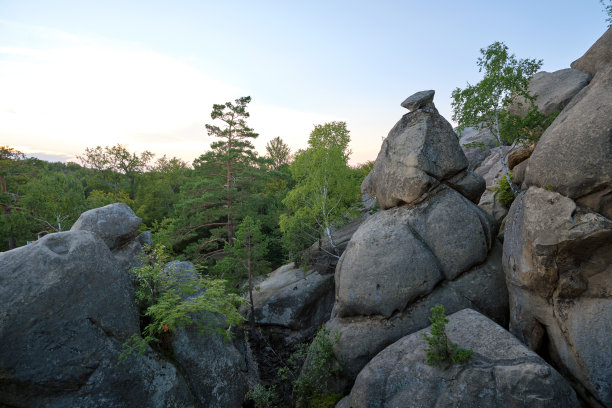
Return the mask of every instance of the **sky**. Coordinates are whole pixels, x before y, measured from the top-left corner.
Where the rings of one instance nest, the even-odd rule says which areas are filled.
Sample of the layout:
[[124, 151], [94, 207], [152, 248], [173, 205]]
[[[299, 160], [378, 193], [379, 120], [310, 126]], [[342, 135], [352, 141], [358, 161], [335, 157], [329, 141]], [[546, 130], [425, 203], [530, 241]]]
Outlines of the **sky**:
[[213, 105], [251, 95], [248, 124], [260, 135], [254, 143], [260, 154], [265, 154], [265, 144], [278, 135], [294, 150], [307, 147], [307, 139], [315, 124], [344, 120], [351, 134], [352, 165], [375, 159], [383, 138], [406, 111], [399, 104], [416, 91], [435, 89], [434, 103], [442, 115], [452, 122], [451, 91], [481, 79], [476, 64], [480, 49], [502, 40], [518, 58], [543, 58], [542, 70], [550, 72], [570, 67], [570, 63], [581, 56], [606, 30], [605, 14], [599, 0], [518, 0], [338, 1], [126, 1], [0, 0], [0, 143], [47, 161], [73, 161], [89, 147], [123, 144], [132, 152], [152, 151], [157, 156], [178, 157], [190, 163], [208, 149], [213, 139], [205, 131]]

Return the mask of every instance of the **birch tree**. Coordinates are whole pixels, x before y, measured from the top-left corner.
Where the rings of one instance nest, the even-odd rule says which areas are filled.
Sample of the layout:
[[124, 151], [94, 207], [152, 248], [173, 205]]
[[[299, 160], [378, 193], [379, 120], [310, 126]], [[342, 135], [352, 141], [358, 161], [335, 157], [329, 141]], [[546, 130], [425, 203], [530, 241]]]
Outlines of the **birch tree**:
[[542, 60], [530, 59], [523, 59], [517, 60], [514, 54], [510, 54], [507, 46], [501, 42], [495, 42], [486, 48], [480, 50], [481, 56], [477, 61], [479, 72], [484, 72], [483, 79], [475, 85], [468, 84], [464, 89], [456, 88], [452, 93], [453, 120], [457, 121], [459, 134], [466, 126], [473, 126], [479, 128], [488, 128], [495, 136], [499, 146], [501, 162], [509, 185], [515, 195], [520, 193], [519, 189], [513, 184], [507, 167], [502, 145], [502, 138], [500, 134], [500, 115], [512, 102], [514, 97], [523, 96], [528, 103], [533, 104], [534, 98], [528, 91], [529, 80], [538, 70], [542, 64]]

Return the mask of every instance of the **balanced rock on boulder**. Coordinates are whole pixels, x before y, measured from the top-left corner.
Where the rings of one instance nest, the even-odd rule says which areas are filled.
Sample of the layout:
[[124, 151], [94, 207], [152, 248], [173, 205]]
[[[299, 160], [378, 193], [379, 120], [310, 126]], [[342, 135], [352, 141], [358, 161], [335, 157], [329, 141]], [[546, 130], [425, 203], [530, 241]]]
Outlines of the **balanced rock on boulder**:
[[571, 408], [579, 406], [575, 393], [564, 378], [535, 353], [529, 350], [508, 332], [484, 316], [470, 309], [465, 309], [450, 316], [446, 329], [448, 339], [462, 348], [472, 349], [473, 357], [466, 362], [453, 365], [446, 370], [427, 365], [425, 349], [427, 345], [423, 337], [424, 330], [406, 336], [384, 349], [361, 370], [349, 395], [338, 403], [337, 408], [362, 408], [395, 407], [415, 408], [426, 407], [522, 407]]
[[335, 270], [336, 297], [331, 319], [326, 326], [331, 332], [340, 334], [334, 348], [337, 358], [344, 363], [339, 389], [346, 390], [366, 363], [386, 346], [403, 337], [428, 325], [429, 308], [440, 302], [451, 313], [467, 307], [476, 309], [505, 324], [507, 311], [507, 293], [501, 268], [501, 247], [496, 242], [496, 224], [493, 218], [475, 205], [484, 189], [484, 180], [467, 169], [468, 163], [451, 126], [436, 110], [432, 102], [423, 105], [415, 102], [420, 107], [402, 117], [385, 140], [371, 172], [362, 185], [363, 190], [374, 192], [383, 210], [369, 217], [354, 234]]
[[[452, 127], [438, 112], [432, 102], [422, 106], [422, 97], [415, 97], [416, 101], [407, 105], [418, 108], [402, 117], [389, 133], [382, 146], [371, 172], [362, 185], [362, 192], [375, 196], [382, 209], [386, 209], [414, 202], [425, 198], [426, 193], [445, 181], [467, 169], [468, 162], [460, 147], [457, 136]], [[474, 175], [476, 182], [469, 183], [472, 192], [468, 195], [479, 197], [485, 187], [484, 181]]]

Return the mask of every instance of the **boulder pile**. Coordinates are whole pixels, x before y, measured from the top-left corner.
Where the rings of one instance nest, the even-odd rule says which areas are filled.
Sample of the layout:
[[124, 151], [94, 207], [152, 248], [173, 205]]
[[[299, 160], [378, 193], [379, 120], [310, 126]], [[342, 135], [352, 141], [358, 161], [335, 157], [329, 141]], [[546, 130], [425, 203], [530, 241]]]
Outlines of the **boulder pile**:
[[374, 196], [384, 211], [377, 212], [362, 223], [354, 234], [336, 268], [335, 281], [335, 303], [328, 329], [341, 334], [335, 348], [337, 356], [344, 363], [343, 382], [340, 387], [346, 390], [366, 363], [389, 344], [428, 325], [429, 309], [440, 302], [451, 313], [467, 307], [478, 310], [502, 324], [507, 324], [507, 295], [501, 267], [501, 247], [496, 241], [495, 220], [476, 205], [485, 187], [483, 179], [468, 169], [468, 161], [462, 151], [452, 126], [439, 114], [433, 103], [433, 91], [425, 91], [408, 98], [404, 105], [413, 110], [401, 118], [385, 140], [371, 172], [362, 185], [362, 191]]

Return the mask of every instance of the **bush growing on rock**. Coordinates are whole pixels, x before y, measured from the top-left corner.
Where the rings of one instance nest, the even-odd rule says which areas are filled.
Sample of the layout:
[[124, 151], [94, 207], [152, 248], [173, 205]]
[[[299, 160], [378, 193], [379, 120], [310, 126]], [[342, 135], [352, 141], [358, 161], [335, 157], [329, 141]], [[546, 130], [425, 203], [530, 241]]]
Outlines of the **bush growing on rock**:
[[[496, 199], [502, 204], [506, 207], [509, 208], [516, 196], [511, 189], [506, 177], [503, 177], [499, 179], [497, 186], [494, 187], [493, 190], [496, 194]], [[511, 180], [513, 179], [513, 173], [508, 173]]]
[[473, 351], [460, 348], [455, 344], [449, 341], [446, 333], [445, 326], [450, 321], [446, 318], [444, 306], [439, 304], [430, 309], [433, 314], [429, 319], [432, 324], [430, 334], [423, 333], [423, 337], [427, 341], [428, 345], [425, 350], [427, 355], [427, 363], [432, 366], [441, 367], [441, 363], [446, 363], [445, 369], [447, 369], [454, 363], [459, 363], [468, 360], [472, 357]]
[[141, 310], [141, 335], [134, 335], [124, 344], [124, 348], [119, 358], [119, 363], [136, 350], [142, 354], [147, 348], [147, 344], [159, 342], [164, 335], [170, 335], [173, 331], [193, 325], [203, 332], [214, 332], [226, 338], [231, 337], [230, 327], [240, 325], [245, 320], [238, 312], [237, 308], [245, 302], [240, 296], [226, 292], [225, 281], [218, 279], [209, 279], [174, 270], [166, 267], [169, 257], [163, 245], [153, 248], [147, 247], [141, 260], [142, 266], [130, 269], [136, 285], [135, 295]]

